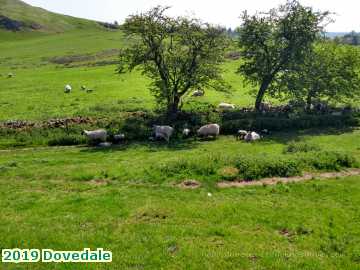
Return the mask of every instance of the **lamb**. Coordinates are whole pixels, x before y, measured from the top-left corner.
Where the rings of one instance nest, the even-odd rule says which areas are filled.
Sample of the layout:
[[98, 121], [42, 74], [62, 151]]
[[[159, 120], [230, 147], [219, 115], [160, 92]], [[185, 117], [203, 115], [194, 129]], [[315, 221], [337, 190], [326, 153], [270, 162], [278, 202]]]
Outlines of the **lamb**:
[[66, 93], [70, 93], [72, 90], [72, 88], [69, 84], [65, 86], [64, 91]]
[[84, 134], [87, 136], [88, 140], [91, 144], [98, 144], [102, 142], [105, 142], [107, 138], [107, 131], [103, 129], [99, 129], [99, 130], [90, 131], [84, 130], [82, 134]]
[[248, 133], [246, 130], [238, 130], [236, 137], [237, 140], [243, 140]]
[[197, 132], [198, 136], [201, 137], [212, 137], [216, 138], [220, 133], [220, 126], [217, 124], [207, 124], [209, 125], [202, 126]]
[[182, 134], [184, 137], [188, 137], [190, 135], [191, 131], [190, 129], [186, 128], [184, 129], [183, 130]]
[[168, 126], [161, 126], [155, 125], [153, 128], [155, 136], [155, 139], [165, 139], [168, 143], [170, 139], [170, 138], [172, 135], [174, 131], [174, 130], [172, 127]]
[[117, 134], [113, 136], [113, 140], [115, 143], [119, 143], [125, 140], [125, 134]]
[[205, 92], [203, 90], [199, 89], [200, 90], [197, 90], [192, 93], [192, 97], [199, 97], [204, 96]]
[[220, 103], [218, 106], [219, 109], [226, 110], [230, 110], [235, 109], [235, 105], [233, 104], [226, 103], [222, 102], [224, 103]]
[[262, 139], [261, 138], [259, 134], [255, 132], [248, 132], [244, 138], [245, 141], [248, 142], [252, 142], [258, 140]]

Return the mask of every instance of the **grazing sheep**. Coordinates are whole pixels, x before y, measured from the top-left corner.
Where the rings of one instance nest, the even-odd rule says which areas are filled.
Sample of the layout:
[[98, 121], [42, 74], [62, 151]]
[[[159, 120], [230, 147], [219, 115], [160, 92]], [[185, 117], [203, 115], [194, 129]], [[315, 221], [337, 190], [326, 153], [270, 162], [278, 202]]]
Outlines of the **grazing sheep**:
[[91, 144], [98, 144], [102, 142], [105, 142], [107, 137], [107, 131], [102, 129], [100, 129], [98, 130], [90, 131], [84, 130], [82, 134], [85, 134], [88, 140]]
[[220, 126], [217, 124], [209, 124], [200, 128], [197, 132], [198, 136], [201, 137], [212, 137], [216, 138], [220, 133]]
[[153, 127], [155, 138], [156, 139], [165, 139], [168, 143], [170, 139], [174, 131], [174, 129], [172, 127], [168, 126], [160, 126], [156, 125]]
[[220, 103], [218, 106], [219, 109], [226, 110], [231, 110], [235, 109], [235, 105], [233, 104], [224, 103]]
[[248, 132], [246, 136], [244, 138], [245, 141], [248, 142], [252, 142], [258, 140], [262, 139], [261, 138], [260, 135], [255, 132]]
[[200, 90], [197, 90], [192, 93], [192, 97], [199, 97], [204, 96], [205, 92], [203, 90], [199, 89]]
[[184, 129], [183, 130], [182, 134], [184, 137], [188, 137], [190, 135], [191, 131], [190, 129], [186, 128]]
[[86, 90], [86, 86], [82, 85], [81, 88], [81, 90], [84, 90], [82, 91]]
[[64, 89], [65, 94], [66, 93], [70, 93], [72, 91], [72, 87], [70, 85], [66, 85]]
[[237, 140], [243, 140], [244, 138], [248, 133], [246, 130], [238, 130], [236, 137]]
[[14, 77], [14, 74], [10, 72], [11, 73], [8, 73], [7, 77], [10, 78]]
[[117, 134], [115, 135], [114, 135], [113, 139], [115, 143], [119, 143], [125, 140], [125, 134]]
[[100, 143], [96, 146], [100, 147], [105, 148], [111, 147], [112, 144], [109, 142], [103, 142], [101, 143]]

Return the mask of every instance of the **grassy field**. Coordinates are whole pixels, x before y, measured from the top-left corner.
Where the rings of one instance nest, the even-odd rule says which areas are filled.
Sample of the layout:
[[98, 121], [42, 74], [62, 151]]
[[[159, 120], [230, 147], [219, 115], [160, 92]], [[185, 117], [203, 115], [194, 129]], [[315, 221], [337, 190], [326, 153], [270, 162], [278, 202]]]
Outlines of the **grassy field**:
[[[56, 250], [77, 250], [102, 248], [113, 251], [113, 264], [86, 264], [87, 269], [360, 269], [360, 193], [359, 176], [327, 180], [314, 179], [305, 183], [231, 189], [219, 189], [216, 184], [223, 179], [223, 170], [235, 166], [242, 158], [253, 160], [249, 165], [254, 171], [261, 170], [256, 161], [269, 162], [269, 166], [286, 164], [291, 166], [299, 157], [311, 159], [315, 166], [301, 167], [300, 173], [306, 170], [340, 170], [346, 167], [340, 157], [351, 157], [360, 162], [360, 130], [355, 128], [330, 128], [276, 132], [253, 144], [236, 141], [233, 136], [222, 136], [216, 141], [185, 140], [175, 139], [169, 144], [136, 140], [106, 149], [88, 147], [84, 145], [69, 147], [44, 147], [52, 137], [64, 136], [64, 130], [48, 128], [32, 136], [23, 131], [13, 134], [1, 129], [0, 148], [0, 248], [50, 248]], [[153, 110], [157, 105], [148, 90], [149, 81], [138, 71], [121, 76], [115, 73], [118, 50], [126, 43], [121, 31], [107, 30], [92, 22], [50, 13], [40, 9], [32, 9], [17, 1], [0, 0], [0, 13], [18, 20], [38, 23], [47, 26], [40, 31], [9, 32], [0, 29], [0, 122], [8, 120], [43, 120], [73, 116], [108, 117], [112, 119], [125, 112]], [[220, 102], [229, 102], [241, 106], [252, 105], [255, 99], [249, 94], [250, 87], [243, 85], [243, 79], [235, 73], [239, 60], [229, 60], [223, 65], [224, 77], [233, 89], [232, 96], [208, 90], [203, 98], [192, 99], [204, 104], [216, 105]], [[59, 264], [0, 264], [0, 269], [84, 269], [85, 265]], [[283, 151], [293, 142], [317, 147], [308, 153], [292, 154]], [[189, 190], [180, 189], [177, 184], [190, 178], [202, 183], [201, 189]], [[65, 84], [72, 84], [72, 94], [64, 94]], [[90, 93], [81, 90], [82, 85], [95, 90]], [[10, 71], [16, 76], [8, 79]]]
[[[78, 115], [96, 115], [101, 116], [109, 111], [113, 112], [117, 111], [151, 109], [155, 108], [155, 103], [148, 89], [149, 81], [141, 75], [139, 71], [119, 76], [116, 72], [116, 65], [112, 64], [117, 58], [116, 49], [120, 49], [125, 41], [120, 31], [90, 30], [79, 30], [51, 35], [44, 35], [34, 34], [26, 39], [22, 38], [17, 39], [18, 33], [5, 33], [0, 31], [0, 35], [5, 41], [0, 44], [0, 89], [1, 93], [0, 102], [0, 120], [17, 119], [35, 120]], [[246, 106], [253, 103], [253, 99], [249, 94], [249, 88], [244, 86], [242, 78], [235, 73], [238, 65], [238, 61], [228, 61], [223, 67], [225, 80], [229, 82], [233, 89], [232, 95], [228, 95], [209, 90], [205, 97], [195, 99], [201, 102], [216, 104], [223, 102], [232, 102], [240, 106]], [[53, 58], [62, 58], [66, 57], [74, 58], [69, 67], [54, 62]], [[73, 87], [73, 92], [69, 94], [64, 94], [64, 87], [67, 83]], [[87, 93], [79, 89], [83, 85], [95, 91], [91, 93]], [[15, 78], [6, 78], [9, 72], [15, 73]]]
[[[281, 153], [290, 136], [280, 134], [271, 140], [252, 145], [237, 142], [231, 137], [226, 137], [214, 142], [200, 142], [195, 144], [166, 146], [153, 144], [134, 144], [128, 147], [102, 151], [76, 147], [20, 149], [0, 152], [0, 207], [2, 211], [0, 248], [51, 248], [57, 250], [80, 250], [85, 247], [95, 248], [100, 247], [113, 251], [113, 263], [106, 265], [88, 265], [89, 269], [300, 269], [359, 269], [359, 210], [358, 206], [360, 196], [359, 177], [321, 181], [315, 179], [306, 183], [222, 190], [215, 187], [216, 180], [200, 179], [205, 186], [196, 190], [182, 190], [173, 185], [182, 179], [163, 179], [160, 175], [151, 180], [145, 170], [156, 164], [184, 157], [200, 159], [210, 153], [214, 155], [244, 153], [275, 156]], [[322, 135], [316, 136], [312, 133], [306, 133], [297, 139], [339, 151], [347, 151], [359, 156], [359, 130], [352, 133]], [[1, 269], [18, 269], [23, 266], [27, 269], [50, 269], [47, 264], [25, 265], [7, 265]], [[79, 265], [51, 265], [52, 269], [84, 269]]]

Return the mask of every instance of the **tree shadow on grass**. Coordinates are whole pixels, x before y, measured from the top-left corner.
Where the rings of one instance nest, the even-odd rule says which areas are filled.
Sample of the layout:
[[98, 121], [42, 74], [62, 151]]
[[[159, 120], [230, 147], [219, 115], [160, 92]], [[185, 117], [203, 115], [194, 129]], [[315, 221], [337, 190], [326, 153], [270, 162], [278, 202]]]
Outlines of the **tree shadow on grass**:
[[269, 140], [277, 143], [286, 144], [292, 141], [301, 141], [304, 137], [311, 136], [337, 135], [343, 135], [341, 134], [351, 133], [357, 129], [354, 127], [347, 127], [337, 128], [331, 127], [333, 128], [315, 128], [303, 130], [293, 130], [288, 132], [284, 132], [284, 131], [273, 133], [270, 137], [269, 135]]
[[145, 151], [150, 152], [170, 151], [174, 151], [189, 150], [195, 148], [199, 145], [200, 141], [193, 138], [187, 139], [174, 139], [168, 143], [164, 141], [153, 141], [155, 142], [147, 141], [143, 141], [127, 142], [123, 144], [116, 144], [109, 146], [111, 147], [106, 147], [90, 146], [86, 148], [81, 150], [81, 152], [85, 152], [89, 153], [94, 152], [105, 152], [103, 153], [109, 152], [124, 151], [139, 148], [145, 148]]

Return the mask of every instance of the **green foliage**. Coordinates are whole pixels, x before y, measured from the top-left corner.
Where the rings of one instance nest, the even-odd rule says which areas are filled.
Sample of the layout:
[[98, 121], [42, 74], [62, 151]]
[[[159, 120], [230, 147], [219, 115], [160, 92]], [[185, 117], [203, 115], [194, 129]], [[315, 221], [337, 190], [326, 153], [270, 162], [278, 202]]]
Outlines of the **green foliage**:
[[305, 58], [310, 52], [313, 44], [322, 30], [321, 24], [327, 16], [328, 12], [321, 13], [312, 11], [312, 8], [302, 6], [298, 1], [292, 0], [281, 6], [277, 9], [273, 9], [266, 13], [262, 13], [250, 16], [246, 11], [242, 15], [243, 22], [239, 29], [239, 45], [242, 50], [242, 54], [243, 60], [238, 71], [246, 77], [247, 81], [254, 85], [260, 85], [255, 104], [256, 109], [260, 110], [261, 105], [264, 95], [273, 82], [282, 78], [279, 74], [293, 70], [297, 66], [303, 64]]
[[317, 145], [305, 142], [291, 142], [285, 147], [284, 152], [285, 153], [297, 153], [301, 152], [305, 153], [315, 151], [319, 151], [322, 149]]
[[350, 99], [358, 98], [360, 94], [360, 53], [358, 49], [347, 45], [339, 45], [332, 42], [322, 42], [317, 44], [311, 52], [307, 55], [303, 64], [296, 67], [296, 70], [285, 72], [281, 74], [281, 79], [276, 82], [271, 89], [271, 93], [273, 97], [284, 95], [285, 92], [289, 98], [306, 103], [309, 109], [314, 101], [325, 100], [334, 101], [339, 103]]
[[51, 146], [67, 146], [78, 145], [86, 143], [86, 140], [84, 136], [77, 135], [73, 135], [63, 134], [64, 135], [59, 135], [54, 138], [52, 138], [48, 141], [48, 145]]
[[246, 154], [231, 156], [208, 155], [200, 158], [180, 158], [156, 165], [151, 167], [151, 170], [154, 175], [158, 171], [160, 175], [170, 178], [175, 177], [179, 178], [202, 177], [211, 177], [211, 179], [220, 179], [229, 180], [240, 179], [253, 180], [271, 177], [287, 177], [300, 175], [305, 171], [313, 170], [328, 171], [337, 171], [343, 168], [347, 168], [358, 167], [359, 165], [355, 158], [348, 154], [329, 151], [299, 151], [298, 155], [289, 156], [283, 155], [272, 156], [264, 155], [248, 155]]
[[287, 177], [291, 176], [300, 175], [302, 171], [301, 164], [295, 159], [291, 159], [284, 157], [279, 156], [275, 158], [270, 158], [266, 156], [252, 156], [243, 155], [236, 157], [235, 166], [239, 169], [240, 175], [242, 179], [251, 180], [259, 179], [269, 177]]
[[224, 29], [206, 24], [196, 19], [183, 17], [173, 18], [166, 15], [165, 12], [168, 8], [164, 8], [159, 6], [143, 14], [130, 16], [125, 22], [122, 27], [130, 42], [129, 46], [120, 53], [120, 64], [118, 70], [121, 74], [129, 69], [130, 71], [139, 66], [142, 70], [143, 74], [149, 77], [152, 82], [151, 91], [156, 98], [159, 105], [165, 105], [169, 114], [177, 113], [179, 108], [181, 108], [184, 96], [191, 90], [201, 89], [210, 86], [218, 90], [225, 90], [225, 85], [221, 75], [221, 70], [219, 65], [224, 61], [224, 51], [227, 45], [227, 38]]

